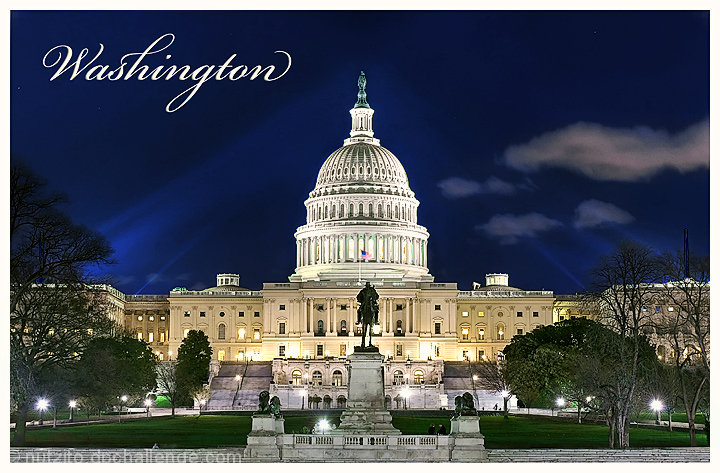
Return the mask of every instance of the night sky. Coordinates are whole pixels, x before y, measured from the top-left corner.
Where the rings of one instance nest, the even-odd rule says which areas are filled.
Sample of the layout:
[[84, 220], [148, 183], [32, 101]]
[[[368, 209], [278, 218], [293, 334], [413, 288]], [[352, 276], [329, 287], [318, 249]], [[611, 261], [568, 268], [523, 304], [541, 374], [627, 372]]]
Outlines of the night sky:
[[[511, 286], [567, 293], [582, 291], [594, 263], [621, 239], [634, 239], [661, 252], [681, 249], [683, 228], [689, 228], [691, 253], [709, 253], [709, 13], [687, 12], [360, 12], [217, 12], [13, 12], [11, 16], [11, 157], [24, 162], [70, 199], [64, 208], [73, 219], [105, 235], [114, 249], [115, 264], [103, 269], [125, 293], [165, 293], [177, 286], [199, 289], [215, 285], [216, 272], [239, 272], [242, 286], [260, 290], [263, 282], [286, 282], [295, 265], [294, 230], [305, 222], [305, 201], [327, 156], [348, 136], [359, 71], [366, 72], [368, 101], [374, 112], [375, 137], [401, 160], [420, 205], [418, 219], [430, 232], [428, 263], [437, 282], [456, 282], [464, 290], [490, 272], [508, 272]], [[276, 50], [290, 53], [292, 68], [277, 81], [213, 79], [202, 85], [193, 98], [172, 114], [165, 110], [172, 98], [196, 83], [191, 80], [86, 80], [82, 74], [72, 81], [68, 72], [50, 81], [57, 68], [45, 68], [42, 59], [56, 45], [89, 49], [90, 59], [105, 45], [97, 64], [118, 68], [122, 55], [142, 51], [167, 32], [176, 35], [172, 46], [142, 62], [151, 67], [221, 65], [234, 53], [233, 65], [277, 65], [279, 75], [288, 63]]]

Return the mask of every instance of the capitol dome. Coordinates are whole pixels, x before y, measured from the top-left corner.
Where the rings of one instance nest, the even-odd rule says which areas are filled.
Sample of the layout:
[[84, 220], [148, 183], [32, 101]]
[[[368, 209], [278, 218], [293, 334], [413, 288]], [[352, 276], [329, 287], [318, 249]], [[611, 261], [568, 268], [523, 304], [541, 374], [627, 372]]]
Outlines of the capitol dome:
[[299, 227], [295, 235], [297, 246], [296, 272], [290, 277], [290, 281], [329, 280], [390, 280], [433, 281], [427, 269], [427, 241], [429, 236], [426, 228], [417, 224], [417, 210], [419, 203], [409, 186], [407, 175], [399, 159], [375, 138], [372, 123], [374, 112], [367, 102], [365, 90], [366, 80], [362, 72], [358, 81], [359, 90], [356, 104], [350, 111], [352, 122], [350, 137], [345, 140], [343, 146], [330, 154], [320, 169], [315, 186], [305, 203], [307, 211], [307, 224]]

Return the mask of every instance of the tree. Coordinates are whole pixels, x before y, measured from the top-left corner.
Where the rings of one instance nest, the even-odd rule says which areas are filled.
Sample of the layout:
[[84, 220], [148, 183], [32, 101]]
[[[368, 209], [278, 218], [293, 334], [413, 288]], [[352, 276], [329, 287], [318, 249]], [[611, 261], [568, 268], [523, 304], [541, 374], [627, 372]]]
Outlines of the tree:
[[181, 402], [190, 404], [192, 401], [190, 394], [208, 382], [209, 374], [209, 365], [212, 354], [212, 350], [207, 336], [202, 331], [196, 330], [190, 330], [178, 349], [177, 362], [177, 378], [179, 393], [178, 397]]
[[198, 389], [191, 393], [194, 401], [200, 405], [200, 410], [202, 411], [203, 406], [207, 405], [211, 397], [211, 393], [210, 386], [207, 384], [202, 386], [204, 387]]
[[91, 285], [89, 270], [95, 265], [108, 263], [111, 249], [103, 237], [83, 227], [73, 224], [68, 217], [56, 208], [62, 199], [56, 194], [48, 194], [42, 181], [15, 161], [11, 166], [10, 179], [10, 376], [12, 401], [17, 410], [17, 421], [13, 445], [24, 445], [28, 409], [40, 391], [39, 381], [47, 378], [47, 373], [56, 366], [66, 367], [76, 361], [94, 336], [110, 333], [115, 326], [107, 314], [107, 298], [102, 288]]
[[169, 362], [160, 362], [157, 366], [157, 383], [159, 392], [167, 398], [171, 405], [171, 416], [174, 416], [179, 394], [179, 390], [177, 372], [177, 362], [167, 361]]
[[508, 382], [504, 367], [500, 362], [490, 361], [482, 361], [473, 365], [478, 377], [478, 382], [483, 389], [489, 390], [503, 394], [503, 400], [504, 404], [503, 409], [504, 415], [507, 419], [507, 414], [508, 410], [507, 405], [511, 392], [511, 388]]
[[149, 346], [144, 341], [138, 340], [127, 334], [114, 337], [95, 338], [91, 341], [76, 366], [76, 378], [75, 387], [79, 395], [86, 399], [94, 399], [93, 405], [97, 407], [106, 407], [115, 403], [122, 396], [128, 396], [128, 404], [132, 404], [145, 397], [146, 394], [155, 388], [156, 378], [155, 368], [156, 358]]
[[658, 280], [659, 272], [658, 259], [651, 250], [631, 242], [622, 242], [612, 254], [602, 259], [594, 271], [593, 289], [590, 295], [591, 301], [598, 311], [599, 321], [619, 334], [619, 342], [605, 346], [605, 353], [615, 360], [614, 370], [606, 373], [613, 377], [607, 380], [611, 384], [614, 391], [614, 404], [610, 410], [617, 437], [619, 448], [629, 448], [629, 429], [633, 400], [639, 377], [641, 344], [645, 343], [645, 335], [652, 326], [651, 311], [647, 310], [652, 304], [657, 292], [654, 283]]
[[710, 266], [708, 257], [686, 259], [680, 254], [668, 254], [663, 257], [663, 271], [662, 298], [669, 303], [673, 310], [666, 310], [657, 316], [654, 326], [661, 343], [667, 343], [670, 347], [670, 353], [667, 360], [674, 366], [676, 379], [679, 386], [680, 398], [686, 413], [689, 425], [690, 445], [697, 446], [695, 420], [701, 402], [708, 397], [710, 370], [709, 361], [710, 329]]

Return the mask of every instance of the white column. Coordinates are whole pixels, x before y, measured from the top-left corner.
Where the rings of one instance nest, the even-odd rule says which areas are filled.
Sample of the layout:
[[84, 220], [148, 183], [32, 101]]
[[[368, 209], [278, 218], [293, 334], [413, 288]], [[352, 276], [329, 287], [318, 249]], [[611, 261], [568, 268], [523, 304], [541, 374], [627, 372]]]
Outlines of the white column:
[[409, 331], [413, 333], [415, 333], [415, 324], [417, 316], [417, 308], [418, 298], [416, 297], [412, 299], [412, 308], [410, 326]]
[[314, 324], [315, 323], [314, 318], [314, 300], [313, 296], [308, 298], [309, 302], [309, 310], [308, 314], [309, 324], [309, 332], [310, 334], [314, 334], [315, 327]]
[[410, 306], [410, 298], [406, 296], [405, 301], [405, 320], [404, 327], [403, 327], [405, 332], [409, 332]]
[[304, 297], [300, 299], [300, 317], [302, 325], [300, 333], [307, 333], [308, 324], [307, 321], [307, 299]]

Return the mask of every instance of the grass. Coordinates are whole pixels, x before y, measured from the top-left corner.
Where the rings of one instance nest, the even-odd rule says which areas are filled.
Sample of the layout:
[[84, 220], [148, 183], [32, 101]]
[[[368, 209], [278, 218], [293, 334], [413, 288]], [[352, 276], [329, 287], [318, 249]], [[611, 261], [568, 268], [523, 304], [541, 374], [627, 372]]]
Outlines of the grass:
[[[90, 447], [149, 448], [155, 443], [164, 448], [195, 448], [244, 445], [252, 423], [249, 415], [204, 415], [130, 420], [118, 423], [27, 430], [27, 445], [41, 447]], [[577, 424], [553, 419], [510, 416], [508, 420], [499, 417], [481, 417], [481, 429], [486, 438], [485, 446], [491, 448], [606, 448], [608, 427], [603, 425]], [[689, 446], [689, 437], [686, 432], [633, 428], [630, 435], [632, 447], [656, 447]], [[405, 434], [425, 434], [430, 424], [450, 426], [449, 417], [408, 417], [395, 415], [392, 423]], [[304, 425], [310, 429], [318, 420], [318, 416], [285, 416], [285, 431], [289, 433], [300, 433]], [[699, 446], [707, 446], [704, 434], [698, 434]], [[339, 417], [330, 416], [328, 422], [338, 424]]]
[[[655, 420], [657, 417], [657, 413], [648, 411], [644, 411], [639, 413], [632, 415], [632, 420]], [[676, 412], [672, 414], [672, 418], [673, 422], [680, 422], [687, 423], [687, 414], [684, 412]], [[705, 415], [701, 413], [697, 413], [695, 417], [695, 421], [696, 425], [704, 425], [705, 421]], [[667, 412], [661, 412], [661, 420], [667, 422], [668, 418]]]

